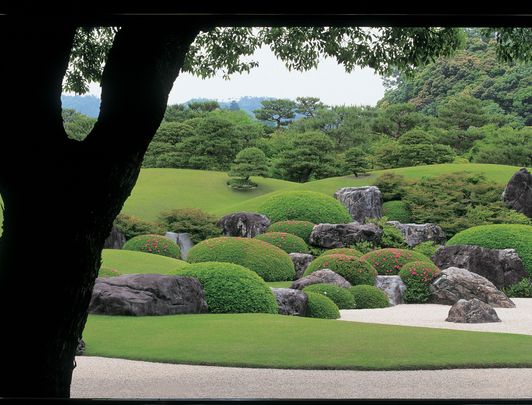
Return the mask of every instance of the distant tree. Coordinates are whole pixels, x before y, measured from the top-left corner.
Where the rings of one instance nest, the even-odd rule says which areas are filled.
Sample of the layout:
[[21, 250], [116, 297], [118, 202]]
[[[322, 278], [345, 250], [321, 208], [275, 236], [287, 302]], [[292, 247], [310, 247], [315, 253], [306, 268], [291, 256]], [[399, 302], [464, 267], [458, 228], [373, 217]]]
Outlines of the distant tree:
[[448, 98], [444, 105], [443, 103], [438, 111], [438, 118], [444, 123], [447, 128], [455, 128], [466, 131], [470, 126], [479, 127], [487, 124], [488, 118], [485, 114], [482, 108], [482, 102], [478, 99], [466, 93], [461, 93], [461, 94]]
[[194, 128], [191, 126], [184, 123], [176, 122], [165, 122], [163, 121], [159, 127], [152, 141], [167, 143], [174, 145], [186, 138], [194, 134]]
[[237, 186], [236, 188], [248, 188], [255, 187], [258, 185], [250, 181], [250, 176], [266, 176], [268, 172], [268, 167], [266, 155], [264, 153], [261, 149], [254, 147], [250, 147], [242, 150], [237, 154], [228, 176], [237, 178], [236, 181], [229, 180], [228, 185]]
[[296, 97], [296, 112], [302, 114], [307, 118], [313, 118], [318, 110], [322, 109], [326, 107], [320, 100], [319, 98], [315, 97]]
[[65, 131], [70, 138], [80, 141], [82, 140], [89, 134], [97, 120], [95, 119], [80, 113], [73, 109], [63, 109], [62, 114]]
[[220, 108], [219, 102], [211, 100], [210, 101], [206, 101], [192, 102], [188, 103], [188, 108], [191, 110], [201, 112], [210, 112]]
[[399, 138], [402, 134], [418, 125], [422, 119], [420, 114], [416, 112], [414, 105], [409, 103], [400, 103], [398, 104], [392, 104], [388, 105], [382, 109], [380, 114], [374, 122], [373, 125], [373, 129], [377, 132], [383, 133], [394, 139]]
[[234, 100], [232, 100], [230, 104], [228, 109], [232, 111], [236, 111], [240, 110], [239, 104]]
[[253, 111], [256, 117], [256, 118], [263, 121], [274, 122], [277, 128], [278, 129], [289, 124], [295, 116], [296, 104], [294, 101], [286, 99], [277, 99], [273, 100], [265, 100], [261, 102], [262, 108]]
[[430, 144], [435, 143], [436, 140], [435, 137], [426, 131], [419, 129], [414, 129], [405, 133], [398, 138], [398, 143], [401, 145], [411, 145], [426, 144]]
[[357, 177], [361, 173], [365, 173], [369, 167], [369, 164], [367, 155], [361, 148], [353, 147], [348, 149], [345, 153], [345, 159], [346, 165], [351, 172]]
[[511, 165], [526, 167], [532, 166], [532, 127], [525, 127], [521, 129], [516, 129], [509, 127], [497, 128], [492, 125], [476, 129], [476, 132], [482, 132], [484, 136], [482, 140], [476, 141], [471, 150], [471, 161], [478, 163], [487, 163]]
[[172, 121], [181, 122], [195, 117], [199, 115], [197, 112], [190, 109], [184, 104], [174, 104], [172, 105], [168, 105], [164, 114], [164, 121]]

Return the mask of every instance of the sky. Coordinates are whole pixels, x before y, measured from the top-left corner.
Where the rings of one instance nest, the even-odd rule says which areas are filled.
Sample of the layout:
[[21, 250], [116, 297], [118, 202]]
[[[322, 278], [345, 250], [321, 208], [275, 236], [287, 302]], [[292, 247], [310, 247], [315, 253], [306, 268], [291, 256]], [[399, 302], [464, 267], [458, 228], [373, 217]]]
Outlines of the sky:
[[[384, 89], [381, 78], [368, 68], [354, 70], [349, 74], [332, 59], [321, 59], [318, 68], [305, 72], [289, 71], [273, 54], [267, 47], [262, 47], [251, 58], [259, 62], [259, 66], [247, 73], [231, 76], [231, 80], [225, 80], [220, 76], [203, 80], [187, 73], [181, 74], [177, 79], [169, 96], [169, 104], [181, 103], [194, 98], [216, 99], [221, 101], [236, 100], [244, 96], [283, 98], [295, 99], [300, 96], [309, 96], [318, 97], [327, 105], [374, 105], [384, 96]], [[100, 90], [99, 85], [93, 83], [90, 87], [90, 94], [100, 97]]]

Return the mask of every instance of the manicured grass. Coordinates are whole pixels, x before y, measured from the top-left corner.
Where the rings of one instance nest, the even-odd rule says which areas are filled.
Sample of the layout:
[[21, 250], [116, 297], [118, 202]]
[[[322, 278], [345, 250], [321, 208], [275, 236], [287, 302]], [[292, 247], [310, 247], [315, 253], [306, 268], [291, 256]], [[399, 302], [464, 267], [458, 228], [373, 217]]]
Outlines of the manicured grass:
[[102, 266], [109, 268], [115, 269], [122, 274], [165, 274], [163, 275], [173, 274], [179, 268], [189, 265], [185, 261], [159, 255], [141, 252], [115, 249], [104, 249], [102, 252]]
[[532, 336], [513, 334], [487, 333], [413, 327], [407, 327], [304, 318], [266, 314], [207, 314], [146, 317], [90, 316], [83, 334], [87, 355], [172, 363], [198, 364], [248, 367], [364, 369], [370, 370], [393, 369], [422, 369], [488, 367], [532, 367]]
[[269, 287], [278, 288], [289, 288], [291, 285], [293, 281], [280, 281], [276, 282], [266, 282], [266, 283]]

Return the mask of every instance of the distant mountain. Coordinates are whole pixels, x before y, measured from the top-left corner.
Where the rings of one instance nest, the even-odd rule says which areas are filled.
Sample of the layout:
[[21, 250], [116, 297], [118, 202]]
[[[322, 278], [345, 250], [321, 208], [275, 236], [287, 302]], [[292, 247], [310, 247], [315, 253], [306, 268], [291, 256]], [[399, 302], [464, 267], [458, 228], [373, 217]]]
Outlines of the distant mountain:
[[100, 102], [100, 98], [90, 95], [83, 96], [75, 95], [75, 96], [61, 95], [62, 109], [73, 109], [81, 113], [90, 117], [96, 118], [99, 114]]

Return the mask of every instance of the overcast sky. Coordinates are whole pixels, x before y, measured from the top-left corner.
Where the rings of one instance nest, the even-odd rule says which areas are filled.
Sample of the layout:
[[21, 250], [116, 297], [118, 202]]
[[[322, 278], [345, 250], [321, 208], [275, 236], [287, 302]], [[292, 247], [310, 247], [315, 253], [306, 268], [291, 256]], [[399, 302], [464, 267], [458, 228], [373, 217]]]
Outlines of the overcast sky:
[[[239, 98], [245, 96], [258, 96], [294, 99], [299, 96], [313, 96], [318, 97], [325, 103], [331, 105], [374, 105], [385, 94], [381, 78], [370, 69], [357, 69], [349, 74], [332, 59], [323, 59], [317, 69], [305, 72], [289, 71], [282, 62], [278, 60], [268, 48], [264, 47], [257, 51], [252, 59], [259, 62], [259, 67], [252, 69], [249, 74], [233, 75], [230, 80], [224, 80], [221, 76], [203, 80], [189, 74], [183, 74], [178, 77], [169, 96], [169, 104], [181, 103], [193, 98], [211, 98], [225, 101]], [[100, 93], [99, 85], [92, 85], [90, 93], [99, 97]]]

